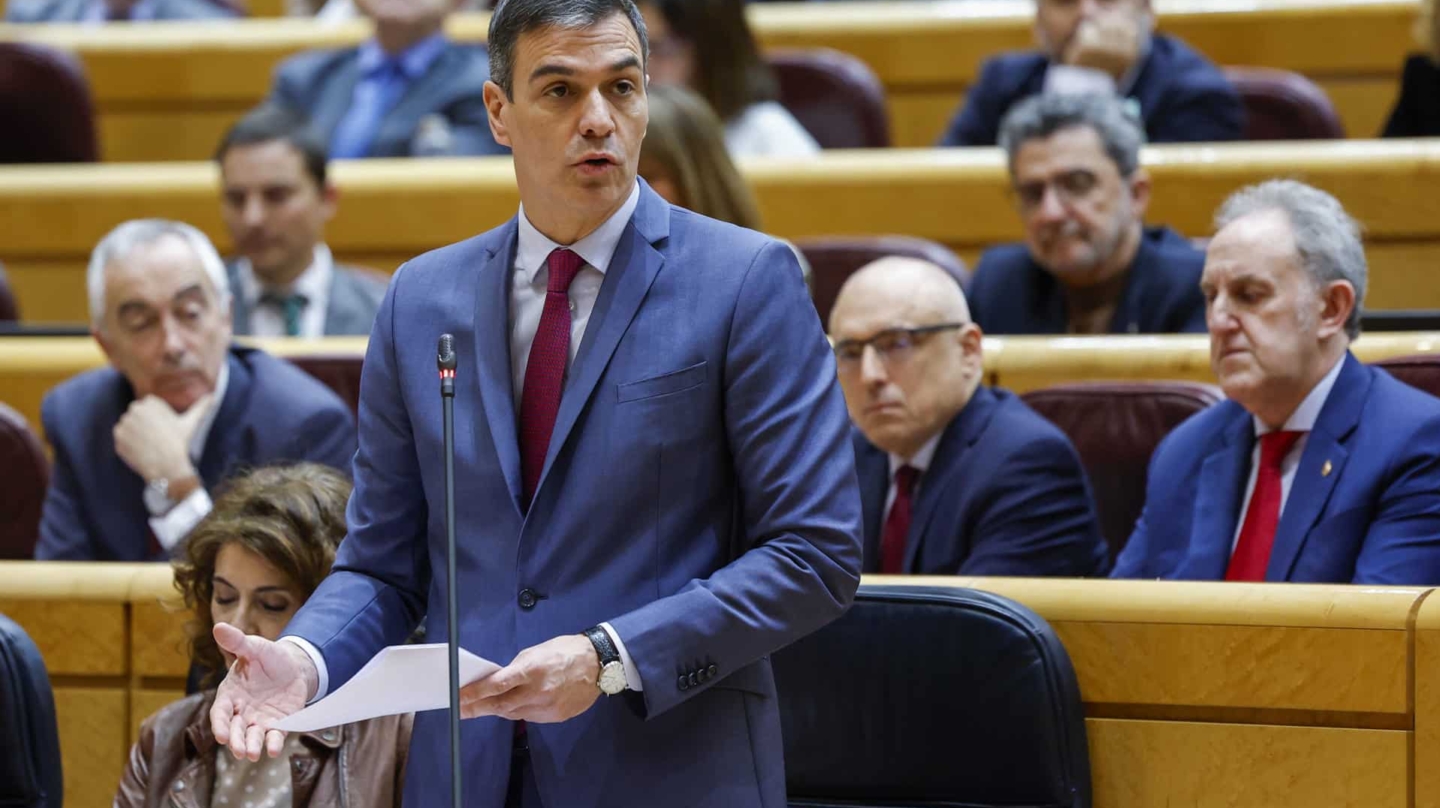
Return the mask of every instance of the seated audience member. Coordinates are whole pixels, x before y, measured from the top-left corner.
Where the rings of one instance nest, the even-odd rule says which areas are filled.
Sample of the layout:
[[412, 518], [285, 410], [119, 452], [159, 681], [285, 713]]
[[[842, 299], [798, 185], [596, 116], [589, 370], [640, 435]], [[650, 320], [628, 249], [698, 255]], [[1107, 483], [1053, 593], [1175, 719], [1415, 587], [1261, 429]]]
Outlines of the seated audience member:
[[1043, 93], [1103, 92], [1118, 95], [1138, 108], [1150, 143], [1238, 140], [1243, 136], [1243, 109], [1238, 94], [1214, 64], [1176, 38], [1153, 32], [1155, 18], [1149, 0], [1037, 0], [1035, 30], [1040, 50], [1000, 54], [984, 62], [978, 78], [940, 141], [941, 146], [995, 146], [1000, 122], [1011, 107], [1024, 98]]
[[854, 439], [865, 529], [864, 568], [866, 572], [1025, 576], [1030, 575], [1081, 576], [1104, 574], [1109, 560], [1080, 458], [1065, 435], [1010, 392], [982, 386], [981, 330], [969, 320], [965, 297], [954, 278], [938, 266], [916, 259], [893, 257], [877, 260], [853, 274], [840, 290], [829, 321], [839, 378], [852, 421], [859, 427]]
[[1410, 55], [1404, 64], [1400, 93], [1385, 125], [1382, 137], [1432, 137], [1440, 134], [1440, 64], [1440, 39], [1437, 35], [1440, 22], [1436, 13], [1436, 0], [1421, 0], [1414, 30], [1415, 36], [1424, 53]]
[[219, 3], [208, 0], [10, 0], [6, 7], [5, 21], [9, 23], [87, 23], [231, 19], [235, 16], [234, 11]]
[[816, 141], [779, 101], [776, 78], [762, 56], [745, 17], [743, 0], [642, 0], [638, 4], [645, 21], [650, 48], [647, 70], [654, 85], [684, 85], [703, 97], [725, 124], [725, 142], [731, 156], [806, 156], [820, 151]]
[[317, 337], [324, 335], [368, 335], [385, 290], [385, 283], [371, 274], [335, 264], [324, 239], [324, 228], [335, 212], [338, 193], [327, 179], [326, 150], [291, 113], [276, 107], [262, 107], [246, 116], [226, 133], [217, 153], [222, 182], [222, 214], [239, 256], [226, 265], [232, 294], [234, 333], [242, 335]]
[[376, 36], [354, 48], [303, 53], [286, 60], [277, 70], [269, 101], [308, 119], [310, 130], [328, 146], [331, 158], [477, 155], [506, 153], [491, 137], [482, 89], [490, 73], [484, 46], [454, 43], [446, 38], [442, 27], [457, 0], [358, 0], [359, 9], [374, 20]]
[[1440, 583], [1440, 401], [1360, 363], [1347, 349], [1358, 334], [1367, 270], [1358, 226], [1331, 195], [1293, 181], [1276, 180], [1241, 190], [1220, 208], [1203, 275], [1213, 369], [1228, 400], [1188, 419], [1163, 440], [1151, 460], [1145, 509], [1115, 566], [1114, 577], [1429, 585]]
[[294, 366], [255, 349], [231, 347], [230, 295], [222, 261], [204, 235], [186, 224], [159, 220], [137, 220], [120, 225], [101, 241], [90, 258], [87, 280], [93, 335], [112, 366], [83, 373], [55, 387], [42, 401], [42, 427], [54, 451], [54, 468], [43, 507], [37, 560], [164, 560], [212, 506], [208, 492], [242, 467], [307, 459], [347, 471], [356, 446], [355, 424], [348, 408], [333, 392]]
[[218, 623], [228, 624], [219, 630], [277, 640], [290, 619], [328, 573], [346, 529], [345, 510], [351, 486], [341, 473], [315, 464], [294, 466], [260, 468], [229, 483], [210, 514], [197, 526], [182, 556], [175, 561], [175, 585], [194, 617], [190, 625], [193, 662], [206, 671], [205, 690], [163, 707], [143, 722], [116, 796], [114, 808], [163, 808], [179, 793], [195, 808], [306, 806], [394, 806], [401, 794], [413, 716], [382, 717], [321, 731], [287, 734], [280, 756], [262, 755], [257, 762], [237, 758], [214, 740], [209, 713], [220, 677], [235, 660], [213, 637]]
[[1000, 138], [1008, 160], [1014, 199], [1025, 230], [1025, 243], [998, 246], [982, 254], [968, 291], [976, 323], [988, 334], [1080, 334], [1202, 332], [1205, 327], [1204, 299], [1198, 288], [1205, 255], [1180, 235], [1165, 227], [1146, 227], [1142, 221], [1151, 195], [1150, 177], [1138, 163], [1144, 133], [1114, 98], [1099, 95], [1033, 96], [1015, 107], [1007, 117]]

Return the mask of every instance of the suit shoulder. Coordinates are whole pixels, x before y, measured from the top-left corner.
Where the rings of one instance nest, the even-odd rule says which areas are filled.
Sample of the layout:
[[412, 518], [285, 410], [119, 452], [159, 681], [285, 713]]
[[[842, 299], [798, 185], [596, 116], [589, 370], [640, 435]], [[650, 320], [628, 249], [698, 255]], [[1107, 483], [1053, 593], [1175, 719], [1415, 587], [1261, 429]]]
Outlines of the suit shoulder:
[[1014, 276], [1014, 271], [1023, 267], [1030, 262], [1030, 254], [1025, 244], [1019, 242], [998, 245], [984, 251], [976, 264], [972, 280], [977, 281], [984, 275], [986, 284], [993, 287], [1008, 282], [1013, 284], [1019, 282]]
[[489, 78], [489, 62], [488, 51], [483, 43], [463, 43], [451, 42], [448, 47], [447, 56], [449, 63], [447, 67], [451, 75], [451, 80], [473, 83], [476, 78], [482, 83]]
[[1032, 449], [1040, 449], [1049, 453], [1060, 447], [1078, 459], [1071, 439], [1062, 430], [1030, 406], [1018, 395], [999, 388], [991, 388], [997, 400], [997, 406], [987, 433], [992, 432], [1008, 446], [1011, 454]]
[[221, 20], [235, 18], [235, 13], [221, 5], [204, 0], [169, 0], [159, 15], [160, 19], [177, 20]]
[[[748, 256], [741, 261], [751, 261], [769, 245], [783, 247], [788, 255], [791, 248], [783, 242], [765, 234], [729, 223], [710, 218], [686, 209], [672, 206], [670, 240], [690, 248], [704, 247], [707, 254], [713, 256], [721, 262], [733, 267], [735, 255]], [[718, 245], [723, 249], [718, 251], [710, 248]]]
[[1156, 447], [1153, 458], [1156, 462], [1198, 462], [1212, 451], [1211, 447], [1221, 443], [1226, 430], [1233, 428], [1237, 419], [1249, 420], [1250, 416], [1238, 403], [1227, 399], [1190, 416], [1171, 430]]
[[337, 264], [335, 268], [338, 277], [343, 279], [348, 283], [374, 301], [378, 302], [383, 296], [388, 285], [388, 280], [375, 271]]
[[125, 383], [123, 377], [113, 368], [106, 366], [81, 373], [62, 382], [47, 392], [42, 401], [42, 411], [47, 417], [55, 416], [62, 425], [87, 419], [101, 410], [101, 404], [115, 399], [123, 393]]
[[294, 364], [257, 349], [241, 353], [241, 361], [245, 362], [252, 374], [250, 410], [259, 413], [269, 412], [296, 421], [302, 421], [318, 413], [330, 411], [348, 414], [350, 409], [331, 389]]
[[1191, 87], [1221, 89], [1228, 93], [1234, 90], [1222, 72], [1213, 62], [1181, 40], [1168, 35], [1156, 35], [1154, 42], [1157, 55], [1162, 57], [1162, 65], [1167, 83]]
[[47, 21], [54, 17], [59, 4], [54, 0], [11, 0], [6, 7], [5, 20], [11, 23], [31, 23]]
[[986, 60], [982, 66], [978, 83], [991, 91], [1001, 88], [1017, 88], [1029, 80], [1035, 72], [1044, 70], [1048, 61], [1042, 53], [1035, 51], [1010, 51], [993, 56]]
[[1378, 425], [1384, 424], [1387, 430], [1392, 429], [1398, 424], [1411, 424], [1415, 429], [1440, 423], [1440, 398], [1401, 381], [1388, 372], [1380, 368], [1365, 366], [1374, 377], [1372, 390], [1366, 406], [1373, 411], [1366, 414], [1366, 420]]
[[280, 63], [275, 72], [277, 83], [282, 82], [303, 87], [321, 81], [341, 65], [357, 56], [358, 48], [347, 48], [304, 51], [290, 56]]

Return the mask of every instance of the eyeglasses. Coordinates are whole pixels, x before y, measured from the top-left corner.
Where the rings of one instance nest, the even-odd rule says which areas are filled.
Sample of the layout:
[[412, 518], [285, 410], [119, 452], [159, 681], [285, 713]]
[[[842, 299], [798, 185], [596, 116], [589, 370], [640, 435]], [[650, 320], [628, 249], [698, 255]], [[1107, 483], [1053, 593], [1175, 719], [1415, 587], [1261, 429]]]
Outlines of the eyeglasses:
[[1031, 213], [1043, 203], [1047, 188], [1053, 187], [1060, 202], [1067, 205], [1083, 200], [1093, 192], [1099, 183], [1098, 177], [1093, 173], [1085, 169], [1077, 169], [1060, 174], [1049, 181], [1038, 181], [1023, 183], [1012, 187], [1012, 192], [1018, 206], [1023, 213]]
[[908, 358], [912, 349], [924, 336], [941, 331], [964, 328], [968, 323], [954, 322], [911, 328], [895, 328], [883, 330], [864, 340], [843, 340], [836, 343], [833, 348], [840, 371], [851, 371], [859, 366], [867, 346], [873, 347], [883, 362], [902, 362]]

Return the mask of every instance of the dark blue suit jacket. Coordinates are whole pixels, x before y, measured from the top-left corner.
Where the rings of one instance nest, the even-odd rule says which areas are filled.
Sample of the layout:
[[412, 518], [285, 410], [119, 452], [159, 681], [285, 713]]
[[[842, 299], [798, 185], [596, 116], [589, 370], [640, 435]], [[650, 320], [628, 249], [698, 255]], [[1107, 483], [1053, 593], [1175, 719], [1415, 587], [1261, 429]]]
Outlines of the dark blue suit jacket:
[[[1206, 331], [1205, 301], [1199, 287], [1205, 254], [1172, 230], [1161, 228], [1146, 228], [1110, 326], [1110, 334], [1156, 334]], [[986, 251], [980, 258], [967, 293], [973, 318], [986, 334], [1066, 334], [1068, 319], [1064, 289], [1053, 276], [1033, 260], [1025, 244], [1002, 245]]]
[[[859, 584], [862, 522], [847, 416], [830, 351], [792, 251], [782, 242], [671, 206], [642, 183], [639, 204], [619, 241], [568, 377], [534, 502], [524, 511], [510, 360], [509, 301], [518, 230], [515, 218], [488, 233], [416, 258], [395, 273], [369, 342], [360, 398], [356, 486], [335, 568], [286, 629], [312, 642], [323, 656], [332, 690], [341, 686], [384, 646], [404, 642], [422, 616], [428, 637], [446, 637], [446, 543], [441, 405], [434, 368], [437, 336], [452, 332], [461, 353], [454, 403], [460, 642], [473, 653], [507, 664], [523, 649], [609, 620], [643, 680], [643, 693], [603, 699], [569, 722], [529, 725], [530, 762], [543, 804], [571, 808], [626, 805], [784, 808], [786, 798], [778, 704], [768, 655], [843, 613]], [[511, 722], [486, 716], [462, 723], [466, 807], [502, 808], [510, 768]], [[449, 792], [448, 715], [436, 710], [416, 715], [403, 804], [423, 808], [446, 803]]]
[[[1239, 96], [1223, 75], [1209, 60], [1179, 40], [1159, 33], [1152, 38], [1151, 50], [1127, 95], [1138, 102], [1149, 143], [1239, 140], [1242, 136], [1244, 116]], [[1042, 91], [1049, 61], [1042, 53], [1029, 51], [1003, 54], [985, 61], [978, 79], [939, 142], [943, 146], [996, 146], [1000, 123], [1011, 106]]]
[[[127, 380], [109, 366], [76, 376], [53, 389], [42, 403], [42, 424], [54, 451], [54, 469], [44, 505], [36, 559], [141, 561], [149, 559], [149, 515], [143, 500], [145, 482], [117, 456], [112, 431], [135, 397]], [[233, 347], [228, 357], [229, 377], [224, 397], [205, 444], [198, 470], [206, 488], [212, 492], [224, 480], [242, 468], [289, 461], [315, 461], [348, 472], [355, 447], [355, 424], [347, 406], [325, 386], [291, 364], [254, 349]], [[162, 553], [149, 560], [167, 560]]]
[[[453, 154], [459, 156], [505, 154], [509, 151], [495, 142], [489, 128], [487, 112], [483, 100], [483, 86], [489, 75], [487, 50], [481, 45], [447, 43], [445, 50], [407, 90], [383, 118], [367, 157], [411, 157], [412, 145], [421, 119], [430, 114], [442, 114], [451, 128]], [[309, 120], [312, 133], [323, 143], [330, 144], [335, 130], [350, 107], [360, 75], [358, 47], [339, 50], [315, 51], [295, 55], [278, 66], [269, 101], [291, 110]]]
[[[1266, 577], [1266, 581], [1440, 585], [1440, 401], [1348, 356], [1306, 444], [1279, 522]], [[1190, 418], [1174, 430], [1155, 451], [1150, 468], [1145, 509], [1111, 576], [1119, 578], [1223, 580], [1244, 499], [1255, 441], [1252, 415], [1228, 400]]]
[[[979, 386], [969, 402], [944, 430], [929, 468], [921, 476], [906, 547], [904, 573], [953, 575], [1056, 576], [1104, 575], [1110, 558], [1099, 528], [1087, 479], [1075, 449], [1064, 434], [1009, 391]], [[879, 572], [879, 550], [890, 478], [888, 455], [855, 431], [854, 438], [865, 520], [865, 571]]]

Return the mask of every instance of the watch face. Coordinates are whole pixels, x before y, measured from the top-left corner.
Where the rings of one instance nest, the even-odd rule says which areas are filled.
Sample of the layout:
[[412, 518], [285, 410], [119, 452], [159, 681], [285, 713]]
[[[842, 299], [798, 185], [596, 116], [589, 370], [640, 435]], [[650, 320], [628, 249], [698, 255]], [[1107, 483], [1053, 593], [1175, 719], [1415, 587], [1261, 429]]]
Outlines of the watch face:
[[618, 662], [610, 662], [603, 666], [597, 683], [601, 691], [608, 695], [614, 695], [624, 690], [627, 685], [622, 663]]

